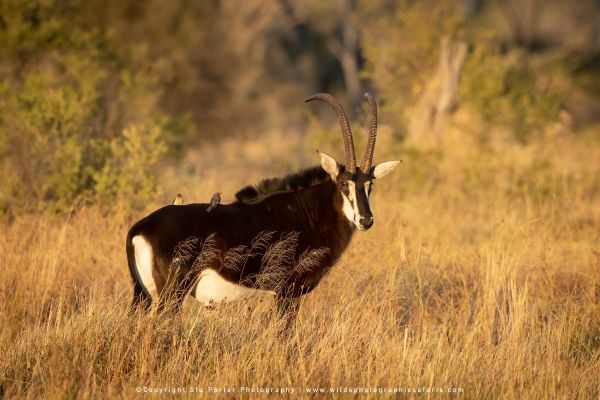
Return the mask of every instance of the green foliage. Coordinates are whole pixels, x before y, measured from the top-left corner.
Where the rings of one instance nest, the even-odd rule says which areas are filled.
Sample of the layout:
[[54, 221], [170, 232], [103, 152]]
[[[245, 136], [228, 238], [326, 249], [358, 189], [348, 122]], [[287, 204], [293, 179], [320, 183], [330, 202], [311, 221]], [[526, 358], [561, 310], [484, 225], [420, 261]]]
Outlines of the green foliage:
[[[4, 210], [35, 209], [49, 208], [56, 210], [66, 210], [82, 195], [90, 196], [106, 201], [122, 196], [134, 199], [137, 206], [151, 199], [154, 181], [151, 168], [166, 151], [162, 136], [164, 132], [155, 124], [149, 128], [136, 128], [126, 129], [110, 138], [104, 138], [101, 131], [96, 130], [98, 107], [98, 91], [85, 89], [86, 82], [91, 76], [81, 75], [81, 81], [60, 85], [56, 84], [56, 76], [30, 73], [16, 91], [10, 89], [6, 81], [0, 93], [0, 106], [4, 111], [0, 116], [0, 142], [2, 190], [0, 200]], [[130, 197], [132, 190], [136, 193], [136, 197]]]
[[[381, 107], [382, 118], [401, 132], [406, 131], [407, 115], [403, 112], [414, 104], [430, 78], [437, 62], [441, 37], [446, 36], [461, 39], [464, 35], [464, 19], [461, 12], [461, 1], [451, 0], [441, 2], [433, 0], [413, 1], [397, 1], [392, 8], [386, 0], [376, 0], [362, 3], [360, 8], [362, 24], [362, 47], [366, 60], [366, 64], [363, 76], [372, 79], [378, 90], [378, 97]], [[387, 7], [386, 13], [380, 11]]]
[[132, 127], [123, 131], [121, 136], [112, 139], [109, 144], [109, 155], [105, 164], [101, 169], [93, 173], [95, 191], [100, 198], [106, 201], [117, 198], [124, 198], [135, 204], [143, 204], [153, 198], [156, 193], [156, 185], [155, 176], [146, 172], [156, 165], [167, 149], [164, 143], [162, 130], [157, 127], [148, 128], [144, 127]]
[[526, 141], [529, 135], [539, 130], [549, 123], [556, 120], [560, 107], [560, 99], [558, 94], [548, 82], [548, 78], [553, 72], [548, 67], [531, 65], [530, 57], [517, 51], [510, 55], [502, 53], [498, 47], [486, 42], [478, 42], [466, 60], [461, 81], [460, 95], [464, 102], [472, 105], [483, 117], [490, 124], [498, 124], [510, 126], [516, 139], [521, 142]]
[[25, 75], [23, 82], [14, 89], [5, 80], [0, 98], [0, 106], [4, 111], [0, 116], [0, 137], [4, 144], [2, 153], [3, 173], [17, 174], [19, 178], [3, 188], [1, 201], [6, 204], [13, 199], [20, 199], [21, 203], [16, 208], [38, 208], [44, 203], [59, 209], [66, 208], [79, 191], [86, 178], [82, 173], [81, 166], [89, 134], [84, 129], [96, 110], [93, 91], [79, 90], [74, 84], [62, 82], [51, 74], [40, 72], [32, 72]]
[[[0, 0], [0, 214], [44, 209], [67, 210], [80, 198], [110, 203], [120, 195], [141, 204], [152, 194], [154, 168], [161, 154], [181, 155], [185, 144], [241, 133], [250, 137], [274, 127], [285, 129], [301, 125], [298, 101], [310, 91], [359, 85], [356, 70], [364, 60], [362, 75], [376, 88], [381, 117], [397, 143], [405, 136], [416, 102], [431, 82], [439, 57], [441, 38], [469, 43], [471, 51], [466, 57], [460, 85], [459, 105], [476, 114], [472, 120], [486, 124], [464, 124], [465, 128], [486, 135], [496, 126], [507, 126], [521, 142], [556, 119], [561, 103], [567, 111], [580, 110], [596, 122], [595, 105], [573, 90], [571, 107], [564, 93], [571, 90], [569, 74], [552, 63], [552, 53], [542, 46], [536, 51], [498, 32], [503, 19], [502, 2], [468, 2], [479, 6], [467, 13], [464, 0], [401, 0], [343, 1], [330, 4], [311, 0], [298, 5], [290, 0], [270, 2], [87, 0]], [[595, 93], [598, 57], [589, 54], [569, 69], [586, 92]], [[309, 130], [311, 147], [339, 149], [339, 130], [312, 125]], [[555, 47], [557, 36], [568, 37], [561, 28], [548, 43]], [[535, 39], [546, 29], [527, 27]], [[356, 131], [357, 148], [362, 148], [365, 136]], [[346, 94], [346, 105], [354, 104], [356, 95]], [[554, 52], [564, 59], [567, 51], [554, 47]], [[578, 102], [592, 104], [587, 111]], [[202, 126], [201, 136], [195, 126]]]
[[[112, 204], [116, 197], [128, 196], [128, 204], [140, 205], [149, 200], [154, 188], [153, 167], [166, 150], [165, 141], [174, 146], [183, 129], [189, 129], [189, 123], [179, 123], [177, 117], [167, 117], [158, 105], [163, 91], [159, 84], [162, 71], [148, 66], [150, 56], [139, 49], [145, 46], [112, 40], [110, 33], [94, 27], [88, 18], [89, 9], [77, 1], [49, 1], [17, 1], [0, 3], [0, 58], [4, 61], [0, 74], [0, 214], [43, 209], [68, 210], [81, 198], [103, 201]], [[91, 3], [90, 8], [98, 7], [99, 3]]]
[[556, 67], [555, 56], [543, 54], [539, 56], [503, 43], [496, 33], [486, 26], [486, 16], [468, 17], [464, 12], [464, 2], [449, 1], [443, 3], [426, 0], [417, 2], [399, 1], [386, 13], [378, 12], [387, 2], [376, 0], [362, 6], [363, 25], [363, 49], [366, 59], [366, 68], [364, 75], [372, 80], [377, 87], [382, 110], [382, 119], [399, 131], [406, 131], [410, 112], [434, 75], [440, 51], [440, 39], [446, 35], [453, 41], [463, 41], [469, 45], [470, 50], [466, 57], [460, 77], [459, 104], [471, 106], [469, 110], [482, 116], [487, 125], [483, 130], [487, 132], [491, 126], [506, 126], [512, 131], [516, 140], [523, 142], [533, 133], [541, 131], [548, 124], [557, 119], [562, 98], [555, 82], [566, 78], [567, 72]]

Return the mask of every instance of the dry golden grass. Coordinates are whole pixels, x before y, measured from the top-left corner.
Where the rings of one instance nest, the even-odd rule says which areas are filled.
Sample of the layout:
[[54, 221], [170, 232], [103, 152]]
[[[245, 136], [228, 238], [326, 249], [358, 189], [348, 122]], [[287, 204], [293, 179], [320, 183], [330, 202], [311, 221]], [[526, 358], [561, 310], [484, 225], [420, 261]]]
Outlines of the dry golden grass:
[[[304, 298], [296, 331], [288, 341], [280, 339], [270, 300], [231, 304], [208, 312], [190, 300], [180, 317], [128, 316], [131, 289], [124, 250], [125, 235], [134, 218], [116, 208], [109, 214], [87, 207], [70, 216], [39, 215], [22, 217], [0, 227], [0, 349], [0, 381], [6, 398], [138, 398], [136, 387], [292, 387], [301, 392], [312, 387], [417, 387], [462, 388], [464, 398], [599, 398], [600, 363], [600, 145], [589, 138], [557, 139], [552, 143], [521, 146], [507, 144], [449, 145], [443, 153], [387, 144], [382, 137], [376, 157], [379, 162], [399, 153], [404, 160], [399, 170], [375, 185], [372, 205], [376, 221], [373, 230], [357, 233], [347, 253], [314, 292]], [[229, 159], [213, 156], [223, 149], [204, 149], [177, 171], [164, 171], [164, 205], [179, 191], [187, 202], [207, 201], [215, 190], [224, 192], [224, 201], [230, 200], [236, 188], [263, 175], [268, 164], [275, 175], [290, 167], [279, 144], [254, 144], [254, 158], [245, 163], [244, 143], [226, 143]], [[220, 397], [265, 397], [237, 393]], [[349, 395], [325, 393], [316, 397], [345, 397]], [[190, 163], [203, 166], [189, 175]], [[423, 394], [436, 399], [449, 394]], [[182, 396], [197, 399], [199, 394], [187, 393]]]

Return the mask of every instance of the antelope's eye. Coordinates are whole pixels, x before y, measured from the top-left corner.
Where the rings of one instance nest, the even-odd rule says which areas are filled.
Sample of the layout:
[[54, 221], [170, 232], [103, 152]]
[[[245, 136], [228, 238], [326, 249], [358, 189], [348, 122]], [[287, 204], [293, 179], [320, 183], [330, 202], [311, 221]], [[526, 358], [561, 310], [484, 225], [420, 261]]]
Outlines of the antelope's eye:
[[342, 191], [346, 194], [350, 193], [349, 192], [349, 186], [348, 181], [342, 181], [340, 184]]

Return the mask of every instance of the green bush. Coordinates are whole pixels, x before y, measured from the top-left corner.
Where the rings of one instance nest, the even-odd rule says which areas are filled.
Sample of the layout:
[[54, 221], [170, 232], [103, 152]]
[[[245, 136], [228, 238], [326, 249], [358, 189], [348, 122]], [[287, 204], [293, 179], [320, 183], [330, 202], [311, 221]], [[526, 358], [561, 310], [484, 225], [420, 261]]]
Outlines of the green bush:
[[153, 174], [148, 173], [166, 151], [166, 147], [164, 143], [162, 130], [157, 127], [148, 128], [144, 127], [132, 127], [123, 131], [121, 136], [111, 140], [109, 144], [109, 155], [107, 161], [101, 169], [93, 173], [94, 183], [94, 189], [97, 195], [106, 202], [116, 198], [124, 198], [135, 204], [143, 204], [153, 198], [156, 193], [156, 182]]
[[476, 44], [466, 60], [462, 76], [460, 90], [460, 96], [464, 103], [472, 105], [475, 110], [479, 112], [486, 122], [493, 125], [504, 125], [510, 127], [516, 140], [524, 143], [532, 133], [540, 132], [545, 125], [556, 120], [560, 109], [560, 100], [559, 95], [549, 82], [554, 72], [549, 65], [532, 65], [531, 57], [516, 49], [511, 53], [503, 53], [497, 45], [485, 41], [481, 41]]
[[109, 33], [85, 24], [85, 6], [77, 1], [65, 2], [50, 0], [45, 2], [27, 1], [0, 2], [0, 15], [0, 127], [0, 214], [47, 209], [59, 211], [68, 210], [81, 198], [113, 204], [116, 197], [135, 195], [128, 204], [140, 205], [151, 199], [154, 188], [153, 167], [166, 150], [165, 143], [176, 144], [177, 129], [188, 129], [173, 117], [167, 118], [158, 105], [163, 90], [159, 83], [161, 71], [155, 70], [150, 62], [141, 63], [138, 45], [129, 45], [109, 40]]
[[[547, 53], [535, 54], [503, 42], [494, 31], [486, 26], [486, 11], [477, 17], [469, 17], [464, 13], [463, 2], [453, 0], [441, 3], [430, 0], [416, 2], [400, 1], [389, 7], [389, 13], [372, 12], [372, 8], [381, 7], [381, 0], [376, 0], [363, 6], [363, 50], [366, 60], [365, 76], [371, 79], [377, 88], [384, 120], [400, 132], [406, 132], [411, 108], [416, 102], [434, 73], [439, 59], [440, 39], [447, 35], [451, 40], [466, 42], [470, 49], [465, 59], [459, 83], [459, 104], [470, 106], [469, 111], [479, 114], [486, 123], [483, 134], [487, 134], [492, 126], [508, 126], [517, 141], [524, 142], [533, 133], [542, 131], [547, 124], [557, 119], [561, 103], [560, 92], [554, 82], [567, 79], [567, 73], [560, 68], [555, 55]], [[489, 11], [493, 7], [483, 7]]]
[[[377, 89], [382, 119], [394, 127], [398, 135], [403, 138], [406, 134], [409, 116], [407, 111], [416, 102], [434, 71], [437, 64], [441, 37], [446, 36], [462, 39], [464, 35], [464, 18], [461, 13], [460, 1], [452, 0], [441, 2], [434, 0], [410, 1], [401, 1], [390, 3], [383, 0], [376, 0], [369, 2], [364, 2], [360, 7], [361, 16], [362, 50], [365, 57], [365, 68], [362, 75], [372, 80]], [[383, 7], [387, 12], [380, 12]]]
[[98, 200], [108, 201], [120, 196], [130, 196], [134, 191], [135, 204], [139, 205], [151, 199], [154, 186], [153, 166], [165, 152], [164, 133], [158, 122], [146, 127], [134, 126], [110, 137], [104, 137], [103, 132], [95, 130], [100, 122], [97, 118], [99, 93], [93, 90], [80, 90], [81, 82], [58, 85], [54, 76], [31, 73], [16, 90], [11, 90], [8, 83], [4, 82], [0, 95], [0, 145], [2, 190], [0, 194], [0, 203], [4, 211], [51, 209], [59, 211], [69, 209], [80, 196], [92, 197]]

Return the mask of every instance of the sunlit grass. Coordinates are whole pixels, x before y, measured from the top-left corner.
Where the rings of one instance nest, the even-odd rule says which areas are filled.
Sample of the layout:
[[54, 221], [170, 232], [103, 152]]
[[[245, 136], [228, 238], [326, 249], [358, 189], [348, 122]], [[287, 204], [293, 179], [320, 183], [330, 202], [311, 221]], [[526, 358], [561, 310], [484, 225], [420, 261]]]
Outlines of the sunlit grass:
[[[294, 387], [298, 390], [313, 387], [461, 387], [466, 398], [598, 398], [600, 363], [600, 146], [588, 138], [526, 145], [452, 146], [440, 152], [380, 145], [376, 157], [379, 162], [396, 156], [405, 160], [398, 171], [375, 184], [372, 206], [376, 222], [370, 232], [358, 232], [345, 255], [318, 287], [303, 300], [297, 328], [290, 338], [282, 339], [270, 297], [228, 305], [209, 311], [189, 300], [181, 317], [131, 316], [127, 313], [131, 290], [124, 249], [125, 232], [134, 219], [116, 205], [111, 213], [88, 207], [68, 216], [45, 214], [21, 217], [0, 227], [0, 349], [0, 382], [7, 398], [138, 398], [136, 387]], [[182, 191], [186, 202], [207, 202], [214, 191], [224, 192], [224, 202], [232, 198], [236, 189], [263, 175], [264, 156], [247, 157], [247, 153], [270, 154], [257, 144], [252, 151], [243, 150], [245, 143], [231, 143], [225, 152], [238, 158], [210, 158], [215, 149], [203, 149], [176, 170], [164, 172], [165, 195], [146, 211], [170, 202], [175, 194]], [[296, 159], [277, 152], [273, 155], [274, 175], [296, 164]]]

